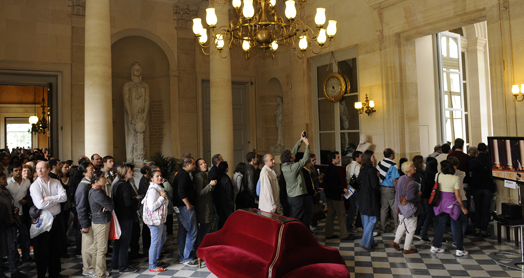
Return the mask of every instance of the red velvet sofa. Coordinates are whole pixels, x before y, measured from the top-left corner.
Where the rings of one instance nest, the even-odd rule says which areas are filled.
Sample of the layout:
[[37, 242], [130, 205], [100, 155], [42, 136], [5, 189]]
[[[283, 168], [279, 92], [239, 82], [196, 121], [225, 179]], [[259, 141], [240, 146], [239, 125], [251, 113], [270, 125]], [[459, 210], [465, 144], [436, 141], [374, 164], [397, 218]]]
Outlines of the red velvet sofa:
[[199, 259], [205, 260], [208, 269], [218, 277], [234, 278], [238, 277], [261, 278], [274, 278], [341, 277], [345, 278], [349, 277], [349, 272], [342, 257], [336, 248], [322, 246], [318, 243], [305, 225], [297, 220], [251, 209], [236, 211], [230, 216], [221, 230], [205, 236], [197, 252]]

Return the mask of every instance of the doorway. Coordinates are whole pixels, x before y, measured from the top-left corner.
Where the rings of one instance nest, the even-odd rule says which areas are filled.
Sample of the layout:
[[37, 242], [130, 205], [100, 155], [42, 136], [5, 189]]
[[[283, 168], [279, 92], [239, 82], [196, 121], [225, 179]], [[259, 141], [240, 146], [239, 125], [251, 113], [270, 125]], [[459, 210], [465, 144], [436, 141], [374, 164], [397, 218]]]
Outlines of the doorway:
[[[245, 162], [246, 155], [249, 151], [249, 113], [248, 109], [249, 105], [248, 100], [248, 83], [232, 82], [233, 106], [233, 119], [234, 153], [234, 160], [237, 165], [239, 162]], [[203, 80], [202, 83], [203, 119], [204, 143], [204, 157], [210, 166], [211, 163], [211, 158], [210, 119], [210, 80]], [[236, 165], [230, 165], [230, 168], [234, 169]]]

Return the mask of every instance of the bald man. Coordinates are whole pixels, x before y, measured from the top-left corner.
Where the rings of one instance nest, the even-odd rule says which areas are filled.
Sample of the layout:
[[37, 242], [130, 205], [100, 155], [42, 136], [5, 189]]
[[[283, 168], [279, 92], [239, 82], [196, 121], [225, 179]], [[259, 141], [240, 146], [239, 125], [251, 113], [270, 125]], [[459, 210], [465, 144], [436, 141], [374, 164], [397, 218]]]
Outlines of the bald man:
[[258, 205], [259, 209], [267, 212], [276, 213], [280, 205], [279, 200], [279, 186], [276, 173], [273, 169], [275, 162], [273, 155], [269, 154], [265, 154], [263, 158], [264, 166], [261, 171], [259, 181], [260, 179], [260, 190], [259, 203]]
[[[60, 245], [64, 236], [63, 229], [62, 217], [55, 217], [50, 231], [42, 233], [33, 239], [34, 255], [37, 268], [37, 278], [45, 278], [48, 271], [49, 273], [49, 278], [56, 278], [60, 277], [61, 264], [60, 263], [60, 253], [55, 250], [61, 250]], [[38, 177], [33, 183], [30, 188], [30, 194], [35, 206], [41, 210], [48, 210], [54, 216], [58, 216], [61, 212], [61, 208], [60, 204], [67, 200], [67, 195], [59, 180], [49, 178], [50, 168], [48, 162], [42, 161], [37, 163], [36, 170]]]

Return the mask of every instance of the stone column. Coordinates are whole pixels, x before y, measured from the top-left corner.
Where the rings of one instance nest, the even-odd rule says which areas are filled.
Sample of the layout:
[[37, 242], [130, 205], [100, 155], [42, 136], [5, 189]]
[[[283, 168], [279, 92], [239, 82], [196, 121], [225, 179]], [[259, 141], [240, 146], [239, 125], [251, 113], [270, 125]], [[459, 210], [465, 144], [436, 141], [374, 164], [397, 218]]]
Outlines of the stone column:
[[524, 158], [524, 140], [520, 140], [519, 142], [520, 150], [520, 155], [521, 153], [520, 158], [521, 158], [520, 163], [519, 168], [518, 170], [522, 171], [522, 167], [523, 161], [522, 161]]
[[493, 139], [495, 140], [493, 140], [494, 161], [495, 167], [499, 169], [501, 168], [500, 163], [499, 157], [498, 144], [498, 140]]
[[109, 155], [113, 155], [112, 94], [111, 59], [110, 9], [110, 0], [88, 0], [86, 4], [85, 29], [85, 106], [84, 110], [85, 120], [85, 153], [88, 157], [94, 153], [98, 153], [102, 156]]
[[[225, 38], [225, 44], [221, 54], [217, 49], [210, 57], [210, 121], [211, 155], [217, 154], [221, 154], [224, 160], [228, 162], [230, 170], [229, 172], [231, 175], [235, 166], [234, 157], [233, 118], [232, 101], [231, 58], [229, 52], [227, 38]], [[228, 1], [225, 5], [215, 6], [216, 10], [216, 14], [218, 19], [217, 26], [227, 25], [229, 21], [228, 13], [229, 7]]]
[[511, 142], [508, 138], [505, 142], [506, 144], [507, 162], [508, 169], [513, 170], [512, 159], [511, 146]]

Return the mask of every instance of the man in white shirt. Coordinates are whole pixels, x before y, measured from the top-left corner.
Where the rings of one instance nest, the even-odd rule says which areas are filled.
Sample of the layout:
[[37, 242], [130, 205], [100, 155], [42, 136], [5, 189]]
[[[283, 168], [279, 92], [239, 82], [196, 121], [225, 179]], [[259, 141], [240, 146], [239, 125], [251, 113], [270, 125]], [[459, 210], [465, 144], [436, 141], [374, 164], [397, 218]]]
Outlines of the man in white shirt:
[[[43, 233], [34, 238], [33, 242], [38, 278], [42, 278], [46, 277], [46, 273], [49, 272], [49, 278], [55, 278], [60, 277], [61, 264], [60, 263], [60, 253], [55, 250], [61, 250], [61, 247], [56, 245], [61, 245], [63, 235], [62, 222], [62, 217], [54, 217], [54, 219], [51, 230]], [[50, 168], [48, 163], [44, 161], [40, 161], [36, 166], [36, 170], [38, 177], [30, 187], [31, 196], [35, 206], [41, 210], [48, 210], [54, 216], [58, 216], [61, 211], [60, 203], [67, 201], [67, 193], [59, 181], [49, 177]]]
[[[357, 203], [358, 196], [358, 192], [354, 192], [352, 196], [349, 199], [349, 204], [347, 212], [347, 217], [346, 221], [348, 233], [351, 234], [355, 233], [354, 227], [355, 228], [358, 204]], [[351, 179], [354, 174], [356, 180], [359, 175], [361, 167], [362, 156], [362, 152], [356, 151], [352, 153], [353, 161], [346, 166], [346, 180], [348, 188], [349, 189]]]
[[262, 169], [259, 177], [260, 183], [260, 191], [259, 202], [258, 206], [260, 210], [273, 213], [276, 213], [280, 204], [279, 203], [279, 186], [276, 173], [273, 169], [275, 162], [273, 155], [269, 154], [264, 154], [263, 161], [265, 165]]
[[441, 151], [442, 149], [442, 154], [441, 154], [438, 156], [436, 158], [438, 164], [437, 165], [437, 169], [439, 173], [441, 170], [440, 164], [443, 160], [447, 160], [448, 155], [450, 150], [451, 149], [450, 144], [446, 143], [447, 144], [442, 145]]
[[[18, 213], [21, 219], [23, 217], [23, 211], [22, 207], [28, 202], [24, 198], [27, 194], [30, 184], [29, 180], [22, 178], [22, 166], [19, 162], [14, 162], [9, 168], [12, 177], [8, 179], [8, 183], [7, 188], [11, 194], [14, 200], [14, 206], [18, 208]], [[18, 229], [19, 235], [18, 242], [21, 246], [22, 254], [22, 261], [32, 262], [33, 261], [30, 257], [30, 249], [29, 226], [28, 228], [25, 221], [21, 221], [22, 225]]]

